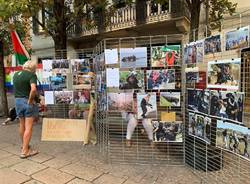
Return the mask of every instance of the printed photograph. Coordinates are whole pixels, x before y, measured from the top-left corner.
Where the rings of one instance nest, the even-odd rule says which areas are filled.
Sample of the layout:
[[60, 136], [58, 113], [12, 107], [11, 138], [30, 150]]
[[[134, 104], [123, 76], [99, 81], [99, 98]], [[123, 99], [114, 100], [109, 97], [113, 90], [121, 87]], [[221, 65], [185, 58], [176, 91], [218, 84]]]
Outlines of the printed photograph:
[[241, 59], [239, 58], [232, 60], [226, 60], [218, 61], [208, 62], [208, 72], [207, 87], [210, 88], [223, 88], [227, 89], [238, 90], [239, 89], [240, 81]]
[[52, 90], [61, 90], [65, 88], [66, 88], [66, 82], [67, 78], [66, 75], [60, 74], [62, 73], [58, 73], [53, 75], [48, 77], [50, 85]]
[[194, 83], [199, 82], [199, 72], [187, 72], [186, 75], [186, 83]]
[[124, 90], [129, 89], [143, 89], [144, 87], [144, 71], [120, 71], [120, 84], [119, 88]]
[[104, 50], [105, 58], [105, 64], [117, 64], [118, 62], [118, 49], [116, 48], [112, 48], [114, 49], [106, 49]]
[[160, 67], [175, 66], [179, 66], [181, 65], [180, 50], [181, 46], [179, 45], [166, 45], [164, 46], [156, 46], [151, 48], [151, 67]]
[[201, 63], [203, 62], [204, 50], [204, 40], [199, 40], [201, 41], [191, 42], [191, 43], [186, 45], [184, 48], [184, 60], [186, 64], [190, 64]]
[[137, 47], [135, 48], [121, 48], [120, 51], [120, 68], [138, 68], [147, 67], [147, 47]]
[[108, 111], [119, 111], [133, 112], [133, 93], [109, 93], [107, 94], [108, 104]]
[[249, 26], [241, 28], [225, 33], [226, 45], [226, 51], [228, 50], [239, 49], [248, 47], [249, 43]]
[[152, 121], [153, 129], [153, 141], [156, 142], [183, 142], [183, 123], [179, 121], [173, 122], [156, 121]]
[[212, 116], [216, 116], [221, 118], [228, 119], [239, 122], [242, 122], [243, 117], [244, 93], [239, 92], [219, 91], [211, 91], [210, 110], [210, 115]]
[[147, 89], [149, 90], [170, 89], [175, 89], [175, 70], [171, 69], [169, 70], [165, 69], [163, 70], [147, 70]]
[[89, 105], [90, 103], [90, 91], [88, 90], [77, 90], [79, 91], [74, 91], [74, 95], [73, 93], [74, 97], [73, 98], [74, 104], [78, 104], [81, 108], [82, 107], [85, 105]]
[[52, 63], [52, 69], [69, 69], [69, 60], [64, 59], [60, 59], [58, 60], [53, 60]]
[[205, 114], [209, 114], [209, 108], [210, 96], [210, 92], [207, 90], [188, 90], [188, 109], [191, 110], [200, 112]]
[[180, 106], [180, 102], [181, 98], [180, 92], [161, 92], [160, 95], [160, 106], [171, 107], [178, 107]]
[[90, 66], [89, 59], [71, 59], [72, 71], [73, 73], [77, 73], [79, 72], [81, 73], [90, 72]]
[[249, 153], [250, 155], [250, 130], [246, 127], [227, 122], [224, 122], [220, 120], [217, 120], [217, 124], [216, 141], [216, 146], [243, 157], [249, 160], [250, 158]]
[[99, 71], [103, 71], [105, 67], [105, 56], [103, 52], [102, 54], [100, 54], [96, 56], [95, 57], [93, 60], [93, 68], [96, 69], [94, 70], [98, 72]]
[[204, 44], [204, 51], [205, 55], [209, 54], [213, 54], [219, 52], [221, 52], [221, 35], [215, 35], [217, 36], [212, 36], [205, 39]]
[[83, 74], [74, 74], [73, 77], [73, 88], [76, 89], [91, 89], [91, 77], [89, 75]]
[[58, 104], [72, 104], [74, 103], [73, 98], [73, 91], [56, 91], [54, 92], [55, 98], [54, 96], [55, 100], [55, 103]]
[[137, 94], [137, 115], [138, 119], [156, 119], [157, 117], [157, 106], [156, 97], [156, 93], [146, 93], [144, 94]]

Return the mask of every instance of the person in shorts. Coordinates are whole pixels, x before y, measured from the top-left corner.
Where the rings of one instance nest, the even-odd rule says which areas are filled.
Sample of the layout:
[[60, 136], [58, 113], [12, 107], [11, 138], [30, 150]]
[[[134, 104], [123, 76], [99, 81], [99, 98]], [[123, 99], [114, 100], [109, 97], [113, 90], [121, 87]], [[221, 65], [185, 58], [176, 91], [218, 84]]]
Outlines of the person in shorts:
[[37, 89], [36, 86], [37, 82], [37, 78], [36, 73], [35, 75], [37, 65], [36, 63], [31, 61], [27, 61], [23, 66], [23, 70], [16, 72], [13, 77], [13, 85], [14, 89], [15, 103], [16, 113], [20, 123], [19, 132], [22, 143], [22, 148], [20, 158], [27, 158], [31, 156], [35, 155], [39, 152], [36, 150], [31, 149], [29, 145], [31, 138], [32, 134], [32, 130], [34, 119], [37, 113], [36, 110], [36, 106], [35, 97], [37, 93]]

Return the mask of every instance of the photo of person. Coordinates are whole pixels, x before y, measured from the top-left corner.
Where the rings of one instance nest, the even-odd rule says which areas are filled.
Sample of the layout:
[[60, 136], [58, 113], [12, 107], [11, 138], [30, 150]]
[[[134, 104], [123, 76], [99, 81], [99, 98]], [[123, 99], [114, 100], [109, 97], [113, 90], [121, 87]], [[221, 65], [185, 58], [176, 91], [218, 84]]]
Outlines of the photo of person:
[[90, 103], [90, 91], [88, 90], [84, 90], [86, 89], [82, 90], [74, 91], [74, 96], [73, 98], [74, 104], [79, 104], [83, 105], [85, 104], [89, 105]]
[[223, 88], [227, 89], [238, 90], [239, 88], [240, 80], [241, 62], [241, 58], [236, 58], [238, 59], [228, 60], [216, 61], [208, 62], [208, 72], [207, 87], [210, 88]]
[[179, 107], [181, 103], [181, 97], [180, 92], [161, 92], [160, 95], [160, 106], [171, 107]]
[[213, 54], [219, 52], [221, 52], [221, 35], [215, 35], [217, 36], [212, 36], [205, 39], [204, 44], [204, 53], [205, 55], [209, 54]]
[[195, 129], [196, 123], [195, 114], [190, 112], [188, 112], [188, 131], [189, 135], [195, 135]]
[[147, 70], [147, 89], [149, 90], [170, 89], [175, 89], [175, 70], [171, 69], [168, 70], [166, 69], [162, 70]]
[[144, 71], [120, 71], [120, 84], [119, 89], [125, 90], [128, 89], [143, 89], [144, 87]]
[[52, 63], [52, 69], [69, 69], [69, 60], [63, 59], [59, 59], [57, 60], [53, 60]]
[[90, 66], [89, 59], [71, 59], [72, 71], [74, 73], [82, 72], [83, 73], [90, 72]]
[[245, 27], [230, 31], [226, 33], [225, 32], [226, 46], [226, 51], [236, 49], [244, 48], [248, 47], [249, 43], [249, 26]]
[[132, 112], [133, 110], [133, 93], [108, 93], [107, 95], [108, 107], [108, 111], [121, 111]]
[[212, 116], [216, 116], [221, 118], [228, 119], [239, 122], [242, 122], [243, 115], [244, 93], [239, 92], [219, 91], [211, 91], [210, 108], [210, 115]]
[[199, 40], [201, 41], [192, 42], [188, 44], [184, 47], [184, 60], [186, 64], [190, 64], [201, 63], [203, 62], [204, 50], [204, 40]]
[[138, 119], [153, 119], [157, 118], [157, 106], [156, 97], [156, 93], [147, 93], [145, 94], [137, 94], [137, 111]]
[[249, 160], [250, 158], [250, 149], [249, 145], [250, 141], [250, 130], [246, 127], [227, 122], [223, 122], [222, 120], [217, 120], [216, 142], [216, 146], [228, 151], [234, 153], [243, 157]]
[[85, 74], [80, 74], [81, 73], [77, 74], [74, 74], [73, 77], [73, 88], [76, 89], [91, 89], [91, 78], [90, 76]]
[[93, 66], [94, 70], [98, 72], [99, 71], [103, 71], [105, 66], [105, 57], [104, 53], [102, 53], [96, 56], [95, 57], [93, 60]]
[[180, 50], [181, 46], [179, 45], [166, 45], [164, 46], [159, 46], [151, 47], [151, 67], [160, 67], [175, 66], [179, 66], [181, 65]]
[[60, 73], [55, 73], [57, 74], [52, 74], [52, 76], [49, 76], [49, 82], [51, 86], [51, 89], [54, 90], [61, 90], [65, 88], [66, 88], [66, 81], [67, 77], [64, 75]]
[[138, 68], [147, 67], [147, 47], [137, 47], [133, 48], [120, 48], [120, 68]]
[[187, 72], [186, 75], [186, 83], [194, 83], [199, 82], [199, 72]]
[[207, 90], [188, 90], [188, 109], [195, 111], [197, 111], [205, 114], [209, 114], [209, 108], [210, 92]]
[[83, 110], [85, 109], [78, 104], [76, 104], [72, 107], [70, 107], [70, 109], [68, 113], [69, 120], [70, 119], [87, 119], [88, 115], [88, 111], [87, 110]]
[[156, 142], [183, 142], [183, 123], [178, 121], [176, 122], [172, 122], [156, 121], [152, 121], [153, 129], [153, 141]]
[[74, 103], [73, 98], [73, 91], [56, 91], [54, 92], [55, 98], [55, 103], [58, 104], [72, 104]]

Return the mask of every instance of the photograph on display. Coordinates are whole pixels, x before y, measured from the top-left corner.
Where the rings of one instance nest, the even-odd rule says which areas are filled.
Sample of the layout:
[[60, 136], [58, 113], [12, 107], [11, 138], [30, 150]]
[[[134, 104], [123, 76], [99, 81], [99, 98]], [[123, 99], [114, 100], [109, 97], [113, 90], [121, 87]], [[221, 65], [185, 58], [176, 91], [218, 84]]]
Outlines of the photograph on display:
[[207, 90], [188, 90], [188, 109], [191, 110], [200, 112], [205, 114], [209, 114], [209, 110], [210, 96], [210, 92]]
[[217, 36], [212, 36], [205, 39], [204, 44], [204, 52], [206, 55], [209, 54], [213, 54], [219, 52], [221, 52], [221, 35], [215, 35]]
[[81, 73], [77, 74], [74, 74], [73, 77], [73, 88], [76, 89], [91, 89], [91, 78], [90, 76], [85, 74], [80, 74]]
[[199, 82], [199, 72], [187, 72], [186, 75], [186, 83], [190, 83]]
[[175, 66], [179, 66], [181, 65], [180, 50], [181, 46], [179, 45], [166, 45], [164, 46], [157, 46], [151, 47], [151, 67], [160, 67]]
[[150, 90], [157, 89], [155, 90], [164, 89], [175, 89], [175, 70], [171, 69], [168, 70], [166, 69], [162, 70], [147, 70], [147, 89]]
[[147, 47], [137, 47], [133, 48], [120, 48], [120, 68], [138, 68], [147, 67]]
[[183, 123], [179, 121], [175, 122], [154, 121], [153, 121], [152, 120], [153, 130], [153, 141], [156, 142], [183, 142]]
[[179, 107], [181, 102], [181, 96], [180, 92], [161, 92], [160, 95], [160, 106], [171, 107]]
[[210, 144], [211, 140], [211, 118], [204, 116], [192, 113], [189, 112], [189, 120], [188, 129], [189, 135], [194, 136]]
[[204, 50], [204, 40], [199, 40], [201, 41], [192, 42], [188, 44], [184, 47], [184, 60], [186, 64], [190, 64], [201, 63], [203, 62]]
[[244, 48], [248, 47], [249, 43], [249, 26], [241, 28], [225, 33], [226, 51], [229, 50]]
[[216, 146], [231, 152], [239, 155], [249, 160], [250, 158], [250, 130], [246, 127], [227, 122], [224, 122], [220, 120], [217, 120], [216, 142]]
[[211, 91], [210, 110], [210, 115], [212, 116], [216, 116], [221, 118], [228, 119], [239, 122], [242, 122], [243, 116], [243, 115], [244, 93], [239, 92], [219, 91]]
[[227, 89], [238, 90], [239, 89], [240, 81], [241, 61], [241, 60], [242, 59], [238, 58], [233, 60], [228, 60], [216, 61], [208, 62], [208, 70], [207, 87], [210, 88], [223, 88]]
[[119, 68], [107, 68], [106, 71], [106, 83], [107, 87], [115, 88], [117, 87], [118, 89], [119, 85], [119, 76], [120, 78]]
[[105, 56], [103, 52], [102, 54], [100, 54], [96, 56], [95, 57], [93, 60], [93, 67], [95, 71], [103, 71], [105, 66]]
[[72, 104], [74, 103], [73, 98], [73, 91], [55, 91], [54, 93], [55, 103], [58, 104]]
[[89, 59], [71, 59], [72, 71], [73, 73], [84, 72], [90, 72], [90, 66]]
[[121, 111], [132, 112], [133, 110], [133, 93], [108, 93], [107, 95], [108, 107], [108, 111]]
[[61, 90], [65, 88], [66, 88], [66, 82], [67, 78], [66, 76], [61, 74], [62, 73], [59, 73], [55, 74], [51, 75], [53, 76], [49, 76], [49, 80], [52, 90]]
[[63, 59], [59, 59], [57, 60], [53, 60], [52, 63], [52, 69], [69, 69], [69, 60]]
[[156, 93], [146, 93], [144, 94], [137, 94], [137, 114], [138, 119], [156, 119], [157, 117], [157, 106], [156, 97]]
[[42, 60], [43, 71], [46, 72], [51, 72], [53, 68], [52, 67], [53, 60]]
[[144, 71], [120, 71], [120, 84], [119, 88], [124, 90], [129, 89], [143, 89], [144, 87]]
[[80, 106], [89, 105], [90, 103], [90, 91], [88, 90], [76, 90], [78, 91], [74, 91], [73, 96], [74, 94], [73, 98], [74, 104], [78, 104]]
[[118, 49], [116, 48], [112, 49], [105, 49], [104, 53], [105, 55], [105, 64], [117, 64], [118, 62]]

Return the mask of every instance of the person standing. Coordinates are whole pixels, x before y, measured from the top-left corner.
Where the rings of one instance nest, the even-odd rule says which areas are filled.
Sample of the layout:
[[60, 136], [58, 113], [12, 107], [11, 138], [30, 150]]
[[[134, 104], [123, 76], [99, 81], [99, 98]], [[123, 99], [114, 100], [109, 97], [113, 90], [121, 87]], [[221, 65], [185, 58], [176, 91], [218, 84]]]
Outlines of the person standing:
[[149, 94], [147, 94], [141, 101], [141, 105], [140, 103], [142, 111], [143, 112], [141, 116], [142, 118], [146, 118], [147, 108], [147, 106], [151, 106], [149, 107], [153, 108], [153, 105], [149, 103], [151, 95]]
[[23, 70], [16, 72], [13, 77], [13, 83], [15, 100], [16, 112], [20, 123], [19, 132], [22, 143], [22, 148], [20, 158], [24, 159], [34, 155], [38, 154], [38, 151], [36, 150], [31, 149], [29, 145], [31, 139], [32, 133], [33, 122], [36, 115], [36, 110], [35, 112], [36, 106], [35, 97], [37, 93], [37, 89], [36, 87], [37, 81], [37, 77], [35, 73], [36, 71], [36, 67], [37, 67], [36, 63], [31, 61], [27, 61], [23, 66]]

